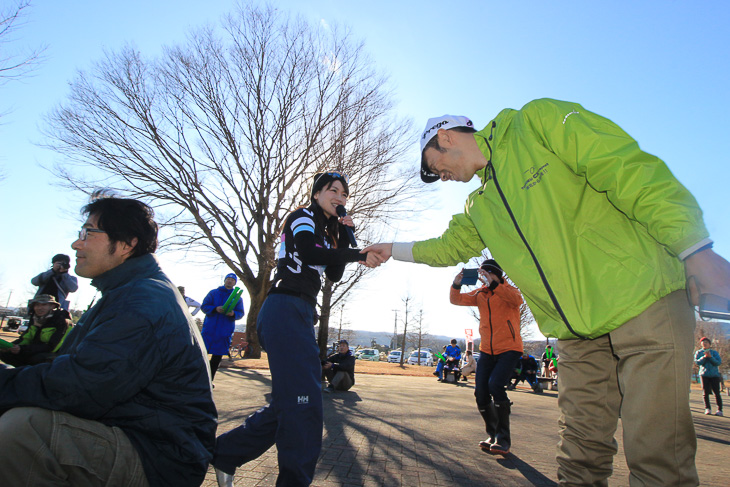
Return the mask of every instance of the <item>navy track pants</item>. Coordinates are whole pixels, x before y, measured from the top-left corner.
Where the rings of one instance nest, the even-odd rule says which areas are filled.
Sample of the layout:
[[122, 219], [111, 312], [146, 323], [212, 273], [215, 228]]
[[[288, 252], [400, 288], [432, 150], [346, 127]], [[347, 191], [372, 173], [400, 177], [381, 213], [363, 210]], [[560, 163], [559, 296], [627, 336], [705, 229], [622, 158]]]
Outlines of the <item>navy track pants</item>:
[[258, 316], [257, 329], [260, 341], [267, 354], [272, 378], [272, 396], [271, 403], [249, 416], [242, 425], [218, 437], [212, 464], [217, 468], [230, 474], [239, 466], [258, 457], [276, 443], [278, 454], [279, 473], [276, 486], [307, 486], [311, 483], [322, 445], [323, 417], [319, 350], [314, 334], [314, 309], [311, 304], [300, 298], [281, 294], [271, 294], [267, 298]]

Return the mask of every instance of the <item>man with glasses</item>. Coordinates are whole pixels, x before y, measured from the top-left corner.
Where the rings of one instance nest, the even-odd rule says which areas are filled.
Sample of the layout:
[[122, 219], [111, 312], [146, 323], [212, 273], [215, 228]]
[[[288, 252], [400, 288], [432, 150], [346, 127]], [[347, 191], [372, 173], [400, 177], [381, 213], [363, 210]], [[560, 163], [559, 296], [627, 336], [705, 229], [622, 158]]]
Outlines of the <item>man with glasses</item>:
[[560, 339], [558, 479], [563, 485], [607, 485], [617, 448], [614, 436], [620, 414], [631, 485], [698, 485], [695, 463], [696, 439], [688, 400], [695, 319], [684, 289], [689, 286], [694, 304], [701, 293], [730, 298], [730, 263], [715, 253], [698, 204], [659, 158], [641, 151], [637, 142], [611, 121], [575, 103], [549, 99], [531, 101], [520, 110], [504, 109], [479, 132], [467, 117], [447, 115], [429, 120], [420, 138], [420, 169], [423, 182], [481, 180], [481, 187], [468, 196], [464, 213], [455, 215], [443, 236], [419, 242], [380, 244], [364, 249], [386, 258], [444, 266], [465, 262], [487, 247], [521, 289], [544, 335]]
[[197, 486], [202, 484], [214, 446], [217, 414], [212, 398], [209, 372], [201, 338], [181, 296], [162, 271], [153, 253], [157, 246], [157, 228], [151, 208], [136, 199], [101, 198], [83, 208], [88, 217], [72, 247], [76, 252], [76, 274], [90, 279], [103, 297], [85, 314], [66, 338], [54, 362], [13, 369], [0, 369], [0, 439], [0, 452], [35, 452], [31, 454], [0, 455], [0, 469], [3, 485], [68, 485]]

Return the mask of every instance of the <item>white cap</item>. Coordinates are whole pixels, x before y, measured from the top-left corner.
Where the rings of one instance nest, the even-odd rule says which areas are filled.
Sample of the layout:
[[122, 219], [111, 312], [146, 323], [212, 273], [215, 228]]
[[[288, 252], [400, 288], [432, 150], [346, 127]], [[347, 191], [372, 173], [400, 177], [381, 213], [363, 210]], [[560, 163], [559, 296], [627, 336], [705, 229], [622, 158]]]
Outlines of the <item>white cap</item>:
[[474, 128], [473, 123], [468, 117], [463, 116], [443, 115], [444, 116], [429, 119], [420, 139], [421, 159], [421, 179], [426, 183], [434, 182], [440, 179], [439, 176], [431, 172], [426, 165], [423, 156], [424, 149], [427, 144], [437, 133], [440, 128], [446, 130], [461, 126], [465, 127]]

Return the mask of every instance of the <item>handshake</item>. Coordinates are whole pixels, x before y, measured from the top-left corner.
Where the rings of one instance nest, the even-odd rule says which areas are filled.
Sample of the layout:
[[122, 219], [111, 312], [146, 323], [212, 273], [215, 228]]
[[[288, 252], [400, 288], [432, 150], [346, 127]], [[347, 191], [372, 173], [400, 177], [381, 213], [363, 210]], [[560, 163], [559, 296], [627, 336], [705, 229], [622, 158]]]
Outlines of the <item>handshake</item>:
[[361, 261], [362, 264], [370, 268], [376, 268], [389, 259], [392, 255], [392, 243], [381, 243], [371, 245], [363, 249], [360, 253], [367, 253], [367, 257], [365, 261]]

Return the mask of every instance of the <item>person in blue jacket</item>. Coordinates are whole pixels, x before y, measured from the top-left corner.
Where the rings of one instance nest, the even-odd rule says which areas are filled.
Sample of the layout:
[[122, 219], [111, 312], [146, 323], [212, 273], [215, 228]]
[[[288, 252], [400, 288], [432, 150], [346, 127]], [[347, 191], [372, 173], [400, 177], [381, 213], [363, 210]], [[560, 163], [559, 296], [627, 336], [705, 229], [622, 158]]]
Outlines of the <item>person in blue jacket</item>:
[[134, 199], [98, 198], [83, 209], [88, 217], [72, 246], [76, 253], [75, 274], [89, 279], [102, 296], [82, 317], [65, 339], [55, 359], [49, 363], [0, 370], [0, 484], [4, 486], [69, 486], [112, 485], [130, 487], [198, 487], [204, 480], [215, 442], [217, 414], [212, 396], [208, 366], [200, 335], [177, 290], [162, 270], [154, 254], [157, 244], [157, 227], [150, 207]]
[[[443, 381], [443, 369], [446, 361], [440, 358], [439, 359], [437, 363], [435, 371], [434, 370], [433, 375], [437, 376], [437, 380], [439, 381]], [[445, 359], [446, 357], [446, 352], [447, 346], [443, 345], [441, 354]]]
[[444, 365], [447, 375], [449, 371], [455, 371], [455, 380], [459, 380], [459, 375], [458, 366], [461, 359], [461, 351], [457, 344], [457, 339], [452, 339], [449, 346], [447, 346], [444, 355], [446, 359], [446, 363]]
[[323, 275], [335, 282], [341, 280], [347, 263], [360, 261], [372, 268], [382, 262], [372, 255], [351, 248], [346, 226], [354, 227], [351, 216], [338, 217], [337, 207], [346, 204], [349, 194], [348, 177], [336, 172], [315, 174], [310, 197], [310, 206], [295, 210], [288, 216], [283, 227], [274, 282], [257, 317], [257, 331], [261, 345], [267, 353], [272, 383], [271, 402], [247, 418], [243, 424], [218, 437], [212, 462], [219, 486], [231, 487], [236, 468], [259, 457], [276, 443], [279, 473], [275, 486], [297, 487], [311, 485], [321, 448], [323, 425], [323, 409], [321, 384], [322, 368], [314, 329], [317, 299]]
[[244, 314], [243, 302], [240, 298], [232, 310], [224, 314], [223, 306], [233, 291], [237, 278], [233, 272], [225, 276], [224, 285], [210, 291], [205, 298], [201, 307], [202, 311], [206, 315], [201, 333], [208, 353], [212, 355], [210, 361], [211, 377], [213, 379], [223, 356], [228, 354], [235, 325], [235, 321], [242, 318]]
[[701, 349], [697, 350], [695, 354], [695, 361], [699, 368], [699, 375], [701, 380], [703, 391], [703, 396], [705, 407], [705, 415], [711, 415], [711, 407], [709, 395], [714, 394], [716, 399], [717, 409], [716, 416], [723, 416], [723, 410], [722, 400], [720, 392], [720, 382], [721, 374], [718, 367], [721, 363], [721, 358], [719, 354], [716, 350], [711, 349], [711, 343], [710, 339], [706, 337], [702, 337], [700, 341]]

